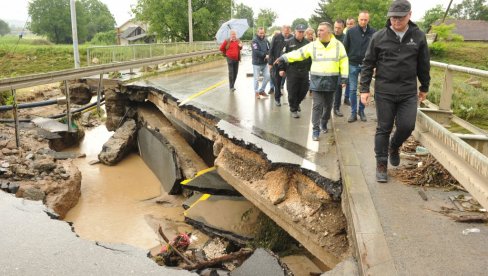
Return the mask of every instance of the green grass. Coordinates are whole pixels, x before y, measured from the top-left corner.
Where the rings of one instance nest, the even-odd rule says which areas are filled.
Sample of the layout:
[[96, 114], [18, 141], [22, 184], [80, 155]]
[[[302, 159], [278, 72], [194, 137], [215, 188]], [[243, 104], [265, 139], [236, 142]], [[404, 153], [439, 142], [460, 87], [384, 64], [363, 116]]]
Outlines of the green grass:
[[[36, 37], [30, 38], [23, 38], [19, 40], [17, 36], [5, 36], [0, 38], [0, 78], [8, 78], [26, 75], [60, 70], [74, 68], [74, 64], [73, 49], [72, 45], [55, 45], [44, 39]], [[80, 44], [79, 48], [81, 65], [86, 65], [86, 46]]]
[[[451, 107], [455, 115], [481, 128], [488, 130], [488, 78], [478, 77], [463, 73], [453, 72], [453, 79], [454, 93]], [[432, 56], [431, 59], [436, 61], [484, 70], [488, 70], [488, 43], [456, 42], [446, 43], [446, 52], [440, 56]], [[444, 69], [436, 67], [431, 67], [431, 81], [430, 92], [428, 95], [428, 99], [435, 104], [439, 104], [444, 78]]]
[[476, 68], [483, 70], [488, 70], [488, 43], [476, 42], [446, 42], [445, 44], [446, 48], [444, 53], [440, 55], [431, 56], [431, 59], [436, 61], [468, 67]]

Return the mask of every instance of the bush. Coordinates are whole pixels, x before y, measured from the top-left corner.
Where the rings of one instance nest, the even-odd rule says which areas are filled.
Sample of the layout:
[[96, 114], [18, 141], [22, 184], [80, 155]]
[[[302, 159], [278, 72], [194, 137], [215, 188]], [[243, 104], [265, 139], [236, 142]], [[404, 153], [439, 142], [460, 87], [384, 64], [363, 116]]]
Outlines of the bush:
[[96, 34], [90, 42], [90, 44], [97, 45], [112, 45], [116, 44], [116, 34], [115, 30], [111, 30], [111, 31], [104, 32], [100, 32]]
[[431, 55], [435, 57], [439, 57], [443, 56], [446, 52], [447, 46], [444, 42], [435, 42], [431, 44], [430, 43], [429, 47]]

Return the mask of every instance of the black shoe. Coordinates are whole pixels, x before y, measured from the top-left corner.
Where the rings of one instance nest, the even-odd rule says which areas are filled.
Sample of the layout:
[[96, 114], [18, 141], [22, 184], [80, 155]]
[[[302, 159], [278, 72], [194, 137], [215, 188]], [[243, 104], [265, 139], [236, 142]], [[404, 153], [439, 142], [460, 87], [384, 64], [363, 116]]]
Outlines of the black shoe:
[[346, 105], [350, 106], [350, 100], [347, 98], [345, 98], [344, 101], [344, 105]]
[[351, 115], [348, 119], [348, 123], [351, 123], [357, 121], [357, 115], [355, 114], [351, 114]]
[[387, 163], [385, 162], [377, 162], [376, 173], [376, 181], [381, 183], [385, 183], [388, 181], [387, 168]]
[[364, 112], [364, 111], [360, 112], [359, 113], [360, 119], [362, 122], [366, 122], [367, 120], [366, 116]]
[[268, 95], [269, 93], [270, 95], [274, 93], [274, 88], [272, 88], [268, 91]]
[[343, 117], [344, 116], [339, 109], [334, 109], [334, 114], [338, 117]]
[[389, 161], [392, 166], [397, 166], [401, 163], [400, 162], [399, 148], [389, 148]]
[[319, 141], [319, 138], [320, 132], [316, 131], [313, 131], [312, 140], [315, 141]]

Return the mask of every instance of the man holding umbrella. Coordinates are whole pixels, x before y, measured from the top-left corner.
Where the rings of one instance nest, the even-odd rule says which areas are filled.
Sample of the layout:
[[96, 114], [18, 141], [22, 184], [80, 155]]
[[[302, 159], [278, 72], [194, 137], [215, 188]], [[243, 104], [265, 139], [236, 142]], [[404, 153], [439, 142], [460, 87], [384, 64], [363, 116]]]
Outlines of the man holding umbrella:
[[234, 87], [238, 72], [240, 59], [240, 51], [242, 48], [242, 42], [237, 38], [237, 34], [235, 30], [230, 30], [230, 38], [225, 40], [220, 46], [220, 50], [226, 57], [228, 66], [229, 86], [229, 90], [233, 93], [236, 89]]

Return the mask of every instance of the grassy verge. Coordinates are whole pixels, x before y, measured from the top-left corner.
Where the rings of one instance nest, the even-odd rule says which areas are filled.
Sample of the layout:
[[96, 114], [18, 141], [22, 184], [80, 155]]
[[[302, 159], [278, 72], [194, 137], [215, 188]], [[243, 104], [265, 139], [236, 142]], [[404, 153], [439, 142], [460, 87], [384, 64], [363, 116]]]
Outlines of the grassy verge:
[[[72, 45], [55, 45], [42, 38], [35, 37], [18, 39], [16, 36], [6, 36], [0, 38], [0, 78], [8, 78], [32, 74], [73, 68], [74, 64], [73, 49]], [[79, 49], [82, 66], [86, 64], [86, 46], [80, 44]]]
[[[453, 75], [453, 83], [454, 87], [453, 102], [451, 107], [455, 115], [481, 128], [488, 130], [488, 78], [476, 77], [468, 74], [455, 72]], [[432, 56], [432, 60], [441, 62], [484, 70], [488, 70], [488, 43], [454, 42], [448, 44], [445, 53], [440, 56]], [[445, 74], [443, 69], [435, 67], [431, 67], [431, 85], [428, 99], [435, 104], [439, 104]]]

